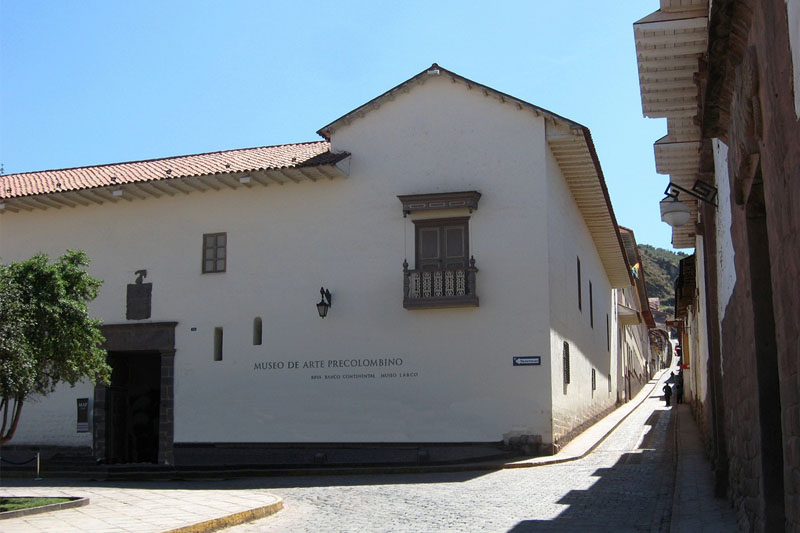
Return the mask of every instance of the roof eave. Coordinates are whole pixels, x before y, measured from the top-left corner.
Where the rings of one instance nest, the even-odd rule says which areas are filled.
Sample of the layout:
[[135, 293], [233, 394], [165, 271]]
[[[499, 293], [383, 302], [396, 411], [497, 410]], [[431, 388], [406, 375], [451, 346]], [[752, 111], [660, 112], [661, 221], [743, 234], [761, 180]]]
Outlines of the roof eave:
[[482, 90], [494, 96], [504, 102], [515, 104], [521, 109], [526, 108], [544, 116], [563, 123], [573, 128], [585, 128], [582, 125], [550, 111], [515, 97], [469, 79], [433, 63], [430, 67], [360, 106], [345, 114], [319, 129], [316, 133], [329, 141], [334, 131], [344, 125], [348, 125], [365, 114], [380, 107], [386, 101], [391, 101], [399, 92], [408, 92], [411, 86], [417, 83], [424, 83], [428, 76], [449, 76], [452, 81], [461, 83], [472, 89]]
[[306, 181], [317, 182], [349, 177], [349, 153], [342, 152], [323, 164], [313, 165], [301, 164], [295, 167], [264, 168], [179, 176], [172, 178], [122, 182], [116, 184], [67, 189], [37, 194], [18, 195], [0, 198], [0, 214], [24, 211], [70, 208], [108, 203], [129, 202], [136, 200], [187, 195], [194, 192], [233, 190], [260, 186], [264, 187]]

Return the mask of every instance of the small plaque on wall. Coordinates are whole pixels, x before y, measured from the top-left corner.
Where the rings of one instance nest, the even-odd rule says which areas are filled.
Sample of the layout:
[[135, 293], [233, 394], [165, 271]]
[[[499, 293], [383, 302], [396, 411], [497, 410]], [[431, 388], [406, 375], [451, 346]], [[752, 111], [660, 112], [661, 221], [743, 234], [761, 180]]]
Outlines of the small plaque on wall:
[[77, 432], [81, 433], [84, 432], [89, 432], [88, 410], [89, 404], [89, 398], [77, 398]]

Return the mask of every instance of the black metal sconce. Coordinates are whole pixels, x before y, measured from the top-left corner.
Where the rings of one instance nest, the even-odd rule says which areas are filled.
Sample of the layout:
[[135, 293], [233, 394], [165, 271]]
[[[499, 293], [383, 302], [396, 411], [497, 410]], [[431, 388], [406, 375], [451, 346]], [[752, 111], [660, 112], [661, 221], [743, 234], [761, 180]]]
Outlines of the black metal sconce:
[[685, 188], [672, 182], [670, 182], [665, 191], [666, 197], [677, 200], [680, 192], [683, 192], [695, 198], [715, 206], [717, 206], [717, 188], [710, 184], [699, 179], [694, 182], [691, 190]]
[[321, 298], [320, 302], [316, 305], [320, 318], [324, 319], [327, 315], [328, 311], [331, 306], [331, 295], [330, 291], [322, 287], [320, 289]]
[[679, 194], [682, 192], [702, 201], [708, 203], [717, 207], [717, 188], [710, 184], [698, 179], [693, 185], [691, 190], [685, 188], [672, 182], [669, 183], [665, 191], [665, 196], [660, 203], [661, 220], [675, 228], [682, 226], [689, 222], [690, 216], [690, 209], [679, 198]]

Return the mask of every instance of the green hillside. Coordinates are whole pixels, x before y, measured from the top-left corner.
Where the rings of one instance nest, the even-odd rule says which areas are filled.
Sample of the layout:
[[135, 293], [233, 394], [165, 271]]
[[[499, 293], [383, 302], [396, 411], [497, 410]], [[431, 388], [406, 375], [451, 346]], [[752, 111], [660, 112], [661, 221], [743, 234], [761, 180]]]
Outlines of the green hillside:
[[687, 254], [664, 249], [644, 244], [638, 246], [639, 252], [643, 262], [646, 286], [648, 297], [660, 297], [661, 310], [674, 315], [675, 296], [674, 291], [674, 282], [678, 275], [678, 264], [681, 259], [686, 258]]

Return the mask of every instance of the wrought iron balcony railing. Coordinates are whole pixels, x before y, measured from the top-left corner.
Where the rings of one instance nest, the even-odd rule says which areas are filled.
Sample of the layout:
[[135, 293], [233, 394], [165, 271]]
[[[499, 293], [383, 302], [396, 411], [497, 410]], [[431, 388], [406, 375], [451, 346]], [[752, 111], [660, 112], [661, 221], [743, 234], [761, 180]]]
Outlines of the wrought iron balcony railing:
[[475, 260], [472, 256], [468, 267], [462, 268], [413, 270], [409, 270], [407, 260], [403, 264], [403, 306], [407, 309], [442, 308], [455, 307], [477, 307], [479, 303], [476, 291], [476, 273]]

